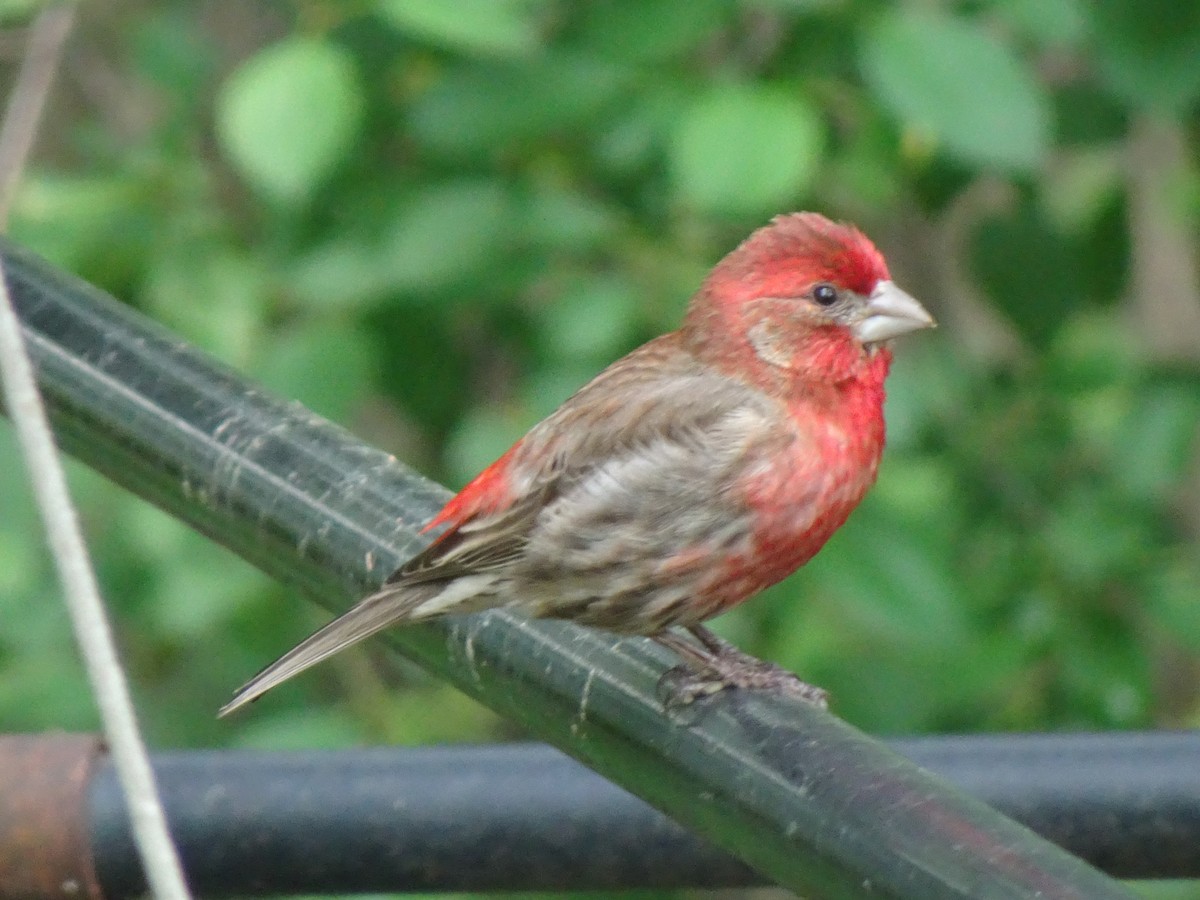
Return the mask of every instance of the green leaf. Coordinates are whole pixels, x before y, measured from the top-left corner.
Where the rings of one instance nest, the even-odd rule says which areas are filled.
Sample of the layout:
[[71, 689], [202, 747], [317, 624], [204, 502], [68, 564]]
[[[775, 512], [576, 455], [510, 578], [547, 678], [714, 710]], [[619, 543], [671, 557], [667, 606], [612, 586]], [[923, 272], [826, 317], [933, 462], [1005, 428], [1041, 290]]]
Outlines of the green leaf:
[[1200, 582], [1200, 569], [1193, 558], [1182, 560], [1171, 560], [1165, 563], [1159, 562], [1146, 580], [1145, 607], [1147, 616], [1173, 640], [1178, 642], [1195, 652], [1200, 654], [1200, 605], [1197, 601], [1197, 586]]
[[622, 178], [644, 179], [657, 173], [661, 166], [662, 148], [677, 122], [680, 108], [691, 96], [687, 82], [675, 79], [646, 79], [640, 81], [628, 94], [628, 100], [616, 106], [612, 120], [594, 129], [595, 137], [588, 149], [591, 155], [609, 174]]
[[426, 188], [403, 206], [383, 247], [393, 288], [424, 292], [458, 283], [483, 268], [501, 249], [512, 218], [512, 203], [508, 191], [500, 181], [489, 179], [463, 179]]
[[878, 217], [880, 211], [896, 208], [904, 194], [903, 174], [895, 144], [894, 130], [876, 115], [868, 127], [858, 129], [842, 141], [837, 153], [832, 155], [822, 174], [821, 198], [831, 209], [868, 210]]
[[255, 717], [240, 726], [235, 739], [237, 746], [245, 748], [300, 749], [310, 750], [315, 747], [338, 747], [361, 741], [361, 735], [348, 715], [333, 709], [321, 709], [297, 707], [284, 707], [284, 703], [273, 695], [262, 702]]
[[241, 366], [253, 359], [259, 347], [268, 309], [267, 297], [270, 286], [260, 260], [234, 249], [208, 242], [173, 247], [170, 252], [161, 252], [148, 267], [145, 290], [147, 307], [157, 319], [192, 341], [230, 363]]
[[735, 8], [723, 0], [617, 0], [617, 2], [583, 4], [584, 18], [581, 39], [588, 47], [610, 56], [644, 62], [671, 58], [693, 49], [731, 18]]
[[761, 215], [795, 206], [812, 181], [823, 152], [823, 129], [817, 113], [799, 95], [776, 88], [741, 84], [712, 87], [683, 112], [675, 131], [669, 162], [675, 189], [684, 202], [707, 211], [735, 215]]
[[[99, 260], [106, 270], [120, 268], [117, 236], [139, 236], [147, 203], [142, 185], [129, 175], [35, 172], [26, 175], [15, 197], [11, 233], [14, 238], [34, 248], [52, 262], [70, 271], [80, 271]], [[145, 243], [138, 241], [138, 259], [145, 260]], [[95, 281], [97, 272], [89, 268], [90, 275]]]
[[306, 319], [301, 326], [273, 335], [263, 358], [254, 373], [266, 386], [295, 399], [319, 414], [334, 420], [346, 420], [363, 397], [376, 367], [375, 344], [361, 328], [317, 319]]
[[1107, 0], [1094, 6], [1092, 13], [1095, 37], [1099, 50], [1095, 57], [1101, 73], [1117, 94], [1134, 104], [1170, 114], [1182, 112], [1200, 96], [1200, 4], [1175, 0]]
[[438, 155], [471, 155], [490, 160], [510, 142], [534, 140], [554, 131], [570, 132], [595, 128], [609, 108], [625, 107], [632, 72], [602, 60], [573, 54], [556, 54], [525, 64], [467, 64], [453, 67], [412, 102], [407, 115], [410, 131], [419, 142]]
[[1047, 510], [1046, 519], [1038, 533], [1041, 550], [1054, 567], [1059, 577], [1084, 590], [1093, 590], [1125, 572], [1135, 571], [1145, 554], [1145, 548], [1153, 545], [1153, 537], [1146, 519], [1131, 515], [1129, 506], [1113, 495], [1088, 486], [1079, 486], [1057, 501], [1053, 509]]
[[1043, 159], [1051, 144], [1051, 113], [1048, 95], [1012, 50], [992, 35], [971, 23], [930, 12], [892, 9], [866, 33], [859, 60], [868, 83], [879, 99], [905, 126], [943, 144], [947, 153], [967, 164], [1017, 170], [1031, 169]]
[[1057, 87], [1053, 95], [1056, 137], [1059, 146], [1078, 147], [1084, 150], [1098, 152], [1111, 147], [1114, 153], [1122, 149], [1129, 126], [1129, 117], [1124, 106], [1102, 86], [1092, 82], [1075, 82]]
[[201, 640], [230, 626], [240, 611], [261, 587], [262, 576], [240, 559], [232, 558], [220, 548], [190, 531], [174, 553], [156, 560], [161, 564], [154, 585], [154, 602], [147, 615], [158, 635], [184, 643]]
[[0, 0], [0, 23], [6, 25], [27, 24], [27, 20], [31, 18], [43, 8], [50, 5], [50, 0]]
[[455, 429], [446, 448], [446, 462], [454, 484], [465, 483], [501, 455], [528, 430], [534, 419], [526, 412], [519, 409], [492, 407], [474, 408]]
[[230, 76], [217, 99], [216, 126], [222, 148], [244, 177], [258, 190], [277, 199], [294, 202], [307, 198], [346, 156], [358, 138], [363, 116], [364, 94], [352, 60], [343, 50], [326, 41], [293, 37], [260, 51]]
[[521, 432], [527, 431], [532, 424], [550, 415], [571, 396], [592, 379], [603, 366], [583, 360], [573, 360], [553, 365], [524, 379], [518, 395], [523, 416], [526, 420], [526, 426]]
[[822, 592], [837, 596], [841, 612], [865, 632], [884, 636], [889, 642], [914, 648], [953, 647], [970, 633], [970, 600], [955, 577], [949, 546], [932, 529], [899, 520], [873, 498], [868, 498], [808, 568]]
[[637, 289], [627, 280], [612, 276], [597, 276], [571, 285], [551, 304], [544, 309], [541, 316], [544, 342], [554, 356], [567, 361], [592, 360], [601, 365], [616, 357], [622, 349], [627, 349], [631, 325], [637, 321], [640, 302]]
[[1114, 448], [1112, 472], [1117, 481], [1133, 496], [1154, 499], [1170, 500], [1178, 484], [1186, 483], [1188, 472], [1194, 466], [1197, 443], [1196, 423], [1200, 418], [1200, 404], [1194, 383], [1185, 387], [1181, 385], [1165, 385], [1143, 388], [1120, 425]]
[[376, 7], [380, 16], [396, 29], [415, 38], [471, 55], [501, 57], [526, 55], [540, 44], [538, 16], [543, 4], [529, 0], [456, 0], [450, 3], [439, 0], [380, 0]]
[[520, 231], [520, 216], [509, 188], [499, 179], [463, 178], [441, 183], [430, 183], [401, 201], [391, 200], [390, 221], [378, 229], [345, 229], [301, 258], [287, 277], [296, 300], [313, 310], [347, 312], [354, 308], [372, 306], [399, 293], [422, 295], [465, 283], [494, 261]]
[[1081, 232], [1090, 224], [1099, 220], [1114, 196], [1118, 196], [1124, 182], [1124, 158], [1119, 145], [1058, 152], [1056, 166], [1044, 179], [1044, 202], [1048, 215], [1060, 229], [1070, 232]]
[[296, 260], [287, 278], [292, 298], [309, 310], [322, 313], [332, 310], [346, 312], [374, 304], [386, 295], [391, 286], [388, 261], [367, 235], [340, 233], [329, 242], [318, 246]]
[[165, 89], [188, 101], [186, 106], [171, 108], [172, 115], [193, 121], [207, 106], [211, 99], [206, 92], [195, 91], [195, 85], [211, 81], [213, 70], [220, 54], [216, 46], [216, 35], [187, 27], [188, 10], [178, 6], [162, 5], [139, 18], [136, 29], [131, 37], [139, 75], [155, 86], [156, 92]]
[[604, 246], [620, 229], [621, 222], [615, 208], [586, 193], [549, 184], [540, 185], [524, 199], [521, 220], [521, 237], [523, 242], [540, 248], [567, 249], [587, 249]]
[[1047, 345], [1068, 318], [1068, 312], [1084, 303], [1083, 286], [1075, 275], [1078, 270], [1076, 247], [1055, 229], [1036, 208], [1024, 207], [1008, 218], [991, 218], [981, 223], [969, 247], [972, 269], [982, 287], [998, 308], [1009, 316], [1025, 337], [1041, 347]]
[[1023, 36], [1043, 47], [1077, 47], [1087, 34], [1088, 22], [1088, 10], [1084, 8], [1082, 0], [1001, 0], [993, 4], [995, 13], [1020, 30]]
[[885, 411], [887, 426], [888, 449], [899, 451], [916, 448], [923, 436], [944, 423], [952, 423], [969, 409], [980, 389], [975, 382], [975, 371], [963, 362], [953, 348], [943, 341], [927, 340], [903, 346], [895, 361], [887, 386]]
[[1047, 385], [1053, 394], [1076, 404], [1088, 394], [1102, 394], [1116, 387], [1127, 386], [1137, 381], [1144, 362], [1144, 354], [1136, 342], [1130, 341], [1127, 327], [1108, 316], [1093, 312], [1073, 316], [1063, 323], [1046, 358]]
[[41, 547], [44, 540], [24, 466], [16, 463], [21, 454], [13, 430], [6, 421], [0, 428], [0, 457], [11, 461], [0, 473], [0, 507], [5, 511], [0, 520], [0, 616], [6, 624], [5, 634], [14, 635], [25, 613], [25, 593], [37, 589], [37, 578], [43, 573], [37, 560], [48, 558], [49, 553]]

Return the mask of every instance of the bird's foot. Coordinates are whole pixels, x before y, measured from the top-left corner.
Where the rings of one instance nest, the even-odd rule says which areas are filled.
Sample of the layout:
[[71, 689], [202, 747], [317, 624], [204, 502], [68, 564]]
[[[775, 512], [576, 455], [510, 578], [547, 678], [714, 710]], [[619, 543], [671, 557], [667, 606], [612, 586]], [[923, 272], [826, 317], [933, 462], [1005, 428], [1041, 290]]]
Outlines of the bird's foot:
[[776, 665], [747, 656], [747, 662], [724, 660], [719, 665], [696, 668], [688, 664], [677, 666], [665, 672], [658, 684], [658, 693], [665, 707], [672, 709], [687, 706], [698, 700], [731, 688], [761, 691], [770, 691], [795, 697], [823, 709], [828, 708], [828, 694], [824, 689], [803, 681], [794, 674]]
[[729, 688], [774, 692], [795, 697], [823, 709], [828, 708], [828, 693], [823, 689], [803, 681], [794, 674], [775, 664], [758, 659], [740, 650], [702, 626], [688, 628], [699, 642], [699, 646], [674, 633], [661, 633], [654, 639], [684, 658], [685, 663], [667, 671], [658, 682], [659, 695], [668, 709], [686, 706], [702, 698]]

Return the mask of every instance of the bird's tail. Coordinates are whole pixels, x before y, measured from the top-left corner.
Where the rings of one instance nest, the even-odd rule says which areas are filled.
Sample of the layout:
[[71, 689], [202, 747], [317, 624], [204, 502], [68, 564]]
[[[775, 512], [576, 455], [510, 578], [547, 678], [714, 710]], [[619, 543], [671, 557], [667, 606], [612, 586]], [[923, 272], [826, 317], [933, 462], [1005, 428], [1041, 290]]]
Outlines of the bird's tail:
[[403, 583], [387, 585], [379, 591], [361, 600], [349, 610], [317, 631], [253, 677], [237, 691], [232, 699], [219, 710], [218, 716], [223, 717], [252, 702], [269, 690], [348, 647], [396, 624], [417, 622], [452, 610], [454, 598], [447, 597], [446, 585], [435, 583], [414, 584]]

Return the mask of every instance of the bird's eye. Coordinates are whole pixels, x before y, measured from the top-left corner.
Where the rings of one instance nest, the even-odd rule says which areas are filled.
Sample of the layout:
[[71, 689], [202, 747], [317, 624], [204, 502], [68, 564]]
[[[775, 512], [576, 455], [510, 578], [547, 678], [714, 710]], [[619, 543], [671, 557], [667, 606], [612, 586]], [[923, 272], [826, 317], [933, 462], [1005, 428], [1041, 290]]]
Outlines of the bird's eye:
[[826, 283], [822, 283], [816, 285], [812, 290], [812, 298], [821, 306], [829, 306], [835, 303], [838, 299], [838, 291], [833, 285]]

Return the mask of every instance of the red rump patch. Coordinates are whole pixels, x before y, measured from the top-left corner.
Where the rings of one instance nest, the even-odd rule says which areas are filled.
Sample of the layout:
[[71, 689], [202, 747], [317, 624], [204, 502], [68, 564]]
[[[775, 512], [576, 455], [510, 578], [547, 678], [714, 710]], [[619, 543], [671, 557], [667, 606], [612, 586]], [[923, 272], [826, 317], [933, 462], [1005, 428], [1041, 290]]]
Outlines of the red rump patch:
[[476, 516], [497, 513], [511, 506], [514, 500], [508, 470], [511, 458], [522, 442], [518, 442], [494, 462], [481, 472], [444, 506], [440, 512], [422, 529], [422, 534], [448, 523], [452, 531]]

